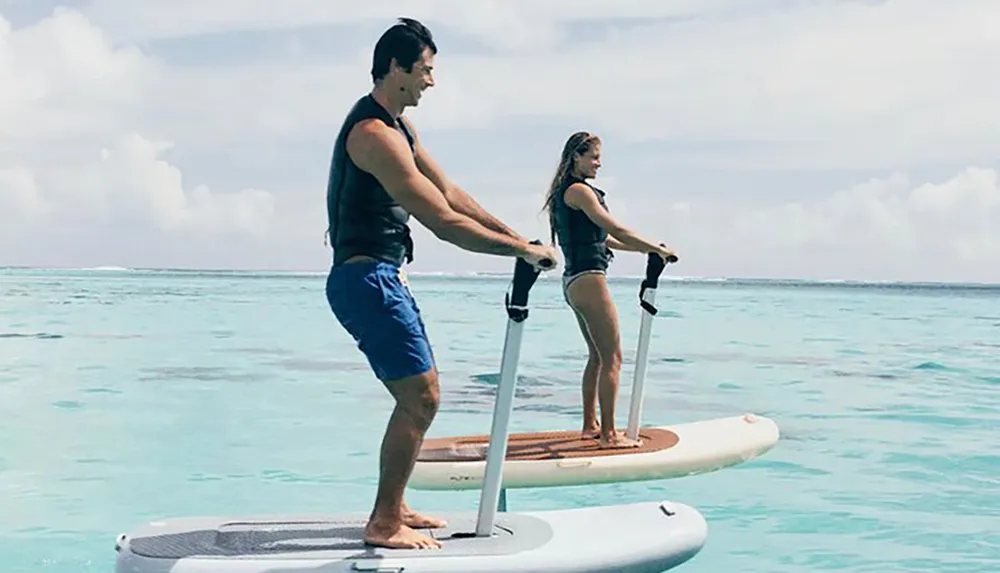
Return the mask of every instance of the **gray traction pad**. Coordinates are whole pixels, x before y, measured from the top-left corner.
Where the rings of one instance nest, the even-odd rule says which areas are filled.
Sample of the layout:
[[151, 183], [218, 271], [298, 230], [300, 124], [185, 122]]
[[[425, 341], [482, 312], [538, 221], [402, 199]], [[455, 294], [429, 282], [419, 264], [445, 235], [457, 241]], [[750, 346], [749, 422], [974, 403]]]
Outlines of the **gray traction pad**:
[[[330, 557], [332, 553], [358, 558], [396, 556], [402, 553], [428, 554], [420, 550], [391, 550], [366, 546], [362, 540], [366, 516], [344, 519], [277, 518], [266, 520], [225, 520], [204, 518], [188, 524], [189, 529], [171, 531], [170, 527], [159, 528], [148, 526], [131, 537], [130, 546], [133, 553], [148, 558], [174, 560], [197, 556], [214, 557], [266, 556], [293, 553], [310, 553], [317, 558]], [[484, 544], [482, 539], [475, 540], [475, 555], [504, 555], [537, 548], [548, 542], [552, 535], [551, 527], [544, 521], [530, 516], [514, 514], [500, 514], [494, 528], [495, 536]], [[421, 531], [445, 542], [443, 549], [432, 552], [437, 555], [468, 555], [470, 547], [461, 534], [472, 535], [476, 523], [465, 516], [441, 515], [450, 523], [443, 529]]]

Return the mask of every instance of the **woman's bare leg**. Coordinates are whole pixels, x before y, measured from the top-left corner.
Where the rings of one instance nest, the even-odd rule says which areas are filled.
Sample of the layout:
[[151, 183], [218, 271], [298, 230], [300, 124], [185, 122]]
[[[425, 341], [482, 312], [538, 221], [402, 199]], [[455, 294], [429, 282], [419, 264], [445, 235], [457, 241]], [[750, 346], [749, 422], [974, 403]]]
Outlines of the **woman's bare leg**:
[[600, 423], [600, 439], [601, 447], [639, 447], [642, 441], [629, 439], [615, 430], [615, 408], [618, 390], [622, 358], [617, 311], [607, 284], [606, 277], [602, 274], [593, 273], [583, 275], [575, 279], [567, 289], [567, 296], [586, 326], [599, 358], [598, 379], [598, 402], [601, 410]]

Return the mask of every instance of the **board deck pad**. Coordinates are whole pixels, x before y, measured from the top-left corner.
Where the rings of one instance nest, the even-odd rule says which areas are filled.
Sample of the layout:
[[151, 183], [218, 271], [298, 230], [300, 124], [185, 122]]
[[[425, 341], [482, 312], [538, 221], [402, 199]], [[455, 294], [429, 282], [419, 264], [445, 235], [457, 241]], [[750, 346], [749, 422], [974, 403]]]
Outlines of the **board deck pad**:
[[[506, 461], [533, 461], [553, 459], [622, 455], [657, 452], [673, 447], [679, 443], [679, 437], [672, 431], [660, 428], [644, 428], [638, 433], [643, 445], [636, 448], [600, 448], [598, 438], [581, 438], [580, 430], [524, 433], [509, 434]], [[418, 456], [419, 462], [465, 462], [484, 461], [489, 440], [487, 434], [457, 437], [426, 439]]]
[[133, 551], [138, 554], [156, 558], [176, 559], [191, 555], [233, 556], [271, 552], [325, 549], [330, 550], [364, 550], [363, 537], [364, 523], [332, 522], [299, 522], [241, 523], [227, 524], [217, 529], [209, 529], [136, 538], [132, 542]]
[[[616, 573], [624, 570], [649, 573], [665, 571], [691, 559], [701, 550], [707, 537], [707, 522], [698, 510], [681, 502], [663, 501], [533, 512], [497, 514], [491, 536], [475, 537], [476, 512], [434, 512], [449, 523], [446, 528], [424, 531], [442, 540], [442, 549], [392, 549], [364, 546], [362, 536], [368, 513], [182, 517], [149, 522], [116, 538], [116, 573], [236, 573], [302, 573], [368, 571], [427, 573], [507, 573], [511, 571], [531, 571], [537, 573]], [[595, 523], [601, 523], [600, 543], [592, 543]]]
[[471, 538], [475, 528], [475, 518], [446, 514], [441, 516], [448, 521], [446, 527], [438, 529], [423, 529], [419, 531], [443, 541], [443, 548], [435, 551], [390, 549], [366, 546], [363, 542], [363, 532], [367, 517], [362, 515], [348, 518], [296, 518], [265, 520], [222, 520], [203, 518], [183, 523], [168, 523], [161, 527], [148, 526], [130, 538], [130, 546], [133, 553], [146, 558], [172, 560], [201, 556], [242, 558], [250, 556], [264, 558], [293, 553], [313, 554], [317, 558], [329, 557], [331, 553], [363, 559], [384, 557], [412, 553], [416, 555], [464, 555], [470, 553], [470, 541], [476, 546], [472, 553], [478, 555], [505, 555], [536, 548], [545, 544], [553, 534], [548, 523], [534, 517], [516, 514], [505, 514], [497, 518], [493, 536], [485, 540]]

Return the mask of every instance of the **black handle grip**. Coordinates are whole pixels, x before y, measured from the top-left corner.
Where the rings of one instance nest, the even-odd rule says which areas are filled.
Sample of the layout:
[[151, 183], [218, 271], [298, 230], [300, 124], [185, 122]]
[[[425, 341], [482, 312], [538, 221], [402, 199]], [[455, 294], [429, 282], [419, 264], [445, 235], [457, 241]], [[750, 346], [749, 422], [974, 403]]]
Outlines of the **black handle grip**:
[[658, 253], [652, 252], [647, 254], [646, 276], [643, 284], [649, 288], [657, 288], [659, 278], [663, 271], [667, 263], [674, 263], [678, 261], [678, 257], [671, 255], [667, 257], [666, 262]]
[[666, 265], [663, 258], [658, 254], [654, 252], [647, 255], [647, 262], [645, 272], [646, 276], [643, 284], [649, 288], [657, 288], [659, 278]]
[[[516, 261], [513, 276], [511, 288], [506, 300], [508, 314], [513, 320], [522, 321], [527, 317], [528, 311], [527, 307], [529, 294], [540, 273], [532, 264], [519, 257]], [[547, 269], [555, 265], [555, 261], [548, 259], [542, 259], [539, 264]], [[531, 244], [541, 245], [542, 241], [534, 240]]]
[[659, 279], [667, 263], [673, 263], [678, 261], [678, 257], [674, 255], [669, 255], [666, 260], [657, 253], [653, 252], [647, 254], [646, 277], [641, 283], [639, 292], [640, 306], [652, 315], [656, 315], [659, 310], [644, 299], [644, 294], [647, 289], [657, 289]]

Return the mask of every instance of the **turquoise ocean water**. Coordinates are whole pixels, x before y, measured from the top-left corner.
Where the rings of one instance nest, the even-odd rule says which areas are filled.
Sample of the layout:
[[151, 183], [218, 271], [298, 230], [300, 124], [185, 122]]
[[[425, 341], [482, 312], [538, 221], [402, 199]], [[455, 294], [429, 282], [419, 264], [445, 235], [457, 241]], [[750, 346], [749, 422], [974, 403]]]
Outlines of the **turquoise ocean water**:
[[[0, 573], [111, 573], [115, 535], [153, 518], [178, 515], [369, 510], [373, 495], [379, 442], [392, 403], [325, 304], [323, 274], [0, 270]], [[709, 474], [656, 482], [511, 491], [510, 509], [543, 509], [661, 499], [681, 500], [702, 510], [710, 525], [706, 549], [677, 571], [763, 573], [827, 571], [996, 573], [1000, 561], [1000, 287], [824, 284], [783, 282], [667, 280], [662, 284], [651, 343], [644, 422], [660, 424], [755, 412], [775, 418], [784, 433], [780, 444], [759, 460]], [[412, 277], [411, 282], [433, 337], [442, 375], [443, 404], [430, 436], [488, 432], [506, 319], [502, 304], [509, 277]], [[512, 430], [574, 429], [579, 426], [579, 377], [585, 349], [555, 280], [544, 279], [531, 291], [532, 310], [525, 334]], [[636, 279], [618, 279], [612, 283], [619, 306], [625, 355], [618, 419], [625, 422], [639, 320]], [[476, 508], [477, 493], [409, 492], [410, 504], [426, 511]], [[586, 543], [601, 543], [597, 524]]]

